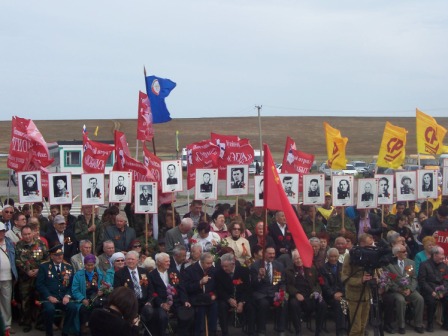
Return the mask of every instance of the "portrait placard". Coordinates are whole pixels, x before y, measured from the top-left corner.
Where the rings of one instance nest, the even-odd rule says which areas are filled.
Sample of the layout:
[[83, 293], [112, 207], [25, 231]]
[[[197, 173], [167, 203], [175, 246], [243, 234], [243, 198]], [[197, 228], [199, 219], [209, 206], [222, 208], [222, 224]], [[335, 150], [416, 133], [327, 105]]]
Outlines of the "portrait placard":
[[109, 202], [118, 203], [131, 203], [132, 195], [132, 172], [116, 171], [111, 171], [109, 175]]
[[81, 174], [81, 199], [82, 205], [105, 205], [105, 191], [104, 174], [98, 173], [92, 173], [90, 174]]
[[291, 205], [292, 204], [298, 204], [299, 202], [299, 191], [298, 193], [299, 187], [299, 174], [279, 174], [279, 177], [282, 183], [283, 188], [288, 199]]
[[51, 205], [68, 204], [72, 204], [73, 195], [72, 190], [72, 184], [71, 173], [52, 173], [48, 174], [49, 186], [49, 202]]
[[397, 188], [396, 187], [397, 195], [397, 201], [414, 201], [417, 199], [416, 184], [416, 171], [407, 171], [405, 172], [396, 172], [395, 177]]
[[357, 202], [357, 209], [371, 209], [377, 207], [378, 179], [374, 178], [367, 178], [365, 179], [358, 179]]
[[354, 206], [354, 194], [353, 190], [354, 186], [354, 177], [351, 175], [341, 175], [339, 176], [332, 176], [332, 188], [333, 192], [332, 195], [332, 200], [333, 206]]
[[443, 167], [443, 171], [442, 188], [442, 193], [444, 196], [448, 195], [448, 166], [444, 166], [446, 167]]
[[264, 205], [264, 176], [262, 175], [258, 175], [254, 176], [254, 198], [255, 202], [254, 203], [255, 207], [263, 207]]
[[135, 182], [134, 190], [135, 198], [135, 213], [157, 213], [158, 195], [158, 189], [157, 191], [158, 186], [157, 182]]
[[218, 173], [218, 169], [196, 169], [195, 190], [195, 199], [200, 200], [217, 200]]
[[182, 167], [181, 160], [171, 160], [169, 161], [161, 161], [162, 166], [161, 170], [162, 174], [162, 191], [163, 193], [183, 191], [182, 180]]
[[417, 171], [417, 183], [418, 189], [417, 198], [419, 199], [438, 198], [438, 191], [437, 193], [438, 185], [437, 180], [438, 174], [437, 170], [426, 169], [422, 169]]
[[248, 194], [248, 165], [227, 165], [227, 172], [226, 176], [227, 176], [226, 182], [227, 190], [227, 196], [235, 196], [244, 195]]
[[377, 204], [380, 205], [392, 205], [394, 200], [394, 175], [378, 174], [376, 174], [374, 178], [378, 179], [378, 197]]
[[28, 171], [26, 172], [18, 172], [19, 203], [25, 203], [42, 202], [43, 198], [42, 197], [42, 190], [41, 171]]
[[325, 200], [325, 178], [324, 174], [304, 174], [303, 177], [303, 205], [317, 205], [324, 204]]

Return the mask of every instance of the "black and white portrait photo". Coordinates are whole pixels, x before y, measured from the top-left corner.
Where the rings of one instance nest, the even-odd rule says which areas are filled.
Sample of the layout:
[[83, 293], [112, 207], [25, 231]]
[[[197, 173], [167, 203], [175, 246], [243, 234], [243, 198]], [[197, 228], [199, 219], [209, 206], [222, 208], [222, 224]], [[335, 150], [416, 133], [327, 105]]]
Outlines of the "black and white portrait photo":
[[377, 206], [378, 179], [374, 178], [368, 178], [364, 179], [358, 179], [357, 202], [357, 208], [361, 209], [365, 209], [376, 208]]
[[297, 174], [279, 174], [279, 177], [282, 183], [283, 188], [288, 199], [291, 204], [298, 204], [299, 202], [298, 192], [299, 184], [299, 175]]
[[157, 182], [135, 182], [135, 193], [136, 197], [135, 208], [135, 213], [157, 213]]
[[264, 177], [261, 175], [258, 175], [254, 176], [254, 197], [255, 201], [254, 205], [257, 207], [263, 207], [264, 205]]
[[227, 195], [231, 196], [234, 195], [244, 195], [248, 193], [248, 165], [227, 165]]
[[173, 160], [169, 161], [162, 161], [162, 169], [161, 167], [162, 175], [162, 192], [173, 192], [182, 191], [182, 166], [180, 160]]
[[42, 196], [41, 175], [41, 171], [29, 171], [27, 172], [19, 172], [18, 175], [19, 199], [20, 203], [42, 202]]
[[72, 188], [71, 173], [53, 173], [48, 175], [49, 183], [49, 202], [51, 205], [58, 204], [72, 204], [72, 197], [73, 199]]
[[418, 190], [417, 199], [438, 198], [437, 189], [438, 186], [437, 181], [437, 170], [423, 169], [417, 171]]
[[318, 205], [323, 204], [325, 200], [324, 194], [325, 183], [325, 179], [324, 174], [304, 174], [303, 177], [303, 205]]
[[417, 199], [416, 184], [416, 171], [406, 171], [404, 172], [395, 172], [395, 178], [397, 186], [397, 201], [413, 201]]
[[196, 169], [195, 192], [195, 199], [200, 200], [216, 200], [217, 198], [218, 169], [207, 169]]
[[354, 179], [352, 175], [342, 175], [338, 176], [332, 176], [332, 186], [333, 194], [332, 192], [333, 202], [333, 206], [350, 206], [354, 205], [354, 194], [352, 190], [354, 183]]
[[81, 199], [82, 205], [101, 205], [105, 204], [104, 195], [104, 174], [96, 173], [91, 174], [81, 174]]
[[375, 176], [378, 180], [378, 191], [377, 204], [380, 205], [392, 205], [393, 203], [394, 189], [394, 175], [376, 174]]
[[109, 175], [109, 202], [124, 203], [130, 203], [132, 198], [132, 172], [111, 171]]

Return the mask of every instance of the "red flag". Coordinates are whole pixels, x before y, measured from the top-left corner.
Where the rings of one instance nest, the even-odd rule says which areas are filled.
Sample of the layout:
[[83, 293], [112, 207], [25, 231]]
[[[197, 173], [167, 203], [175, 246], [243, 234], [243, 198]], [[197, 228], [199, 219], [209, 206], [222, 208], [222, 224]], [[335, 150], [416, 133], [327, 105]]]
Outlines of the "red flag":
[[192, 189], [195, 185], [196, 173], [196, 169], [207, 168], [218, 168], [219, 147], [213, 143], [208, 140], [204, 140], [186, 146], [187, 152], [187, 189]]
[[[149, 169], [150, 173], [154, 179], [153, 181], [158, 182], [158, 190], [162, 191], [161, 168], [161, 160], [144, 146], [143, 148], [144, 158], [144, 162], [145, 166]], [[176, 193], [163, 193], [159, 192], [158, 195], [159, 200], [159, 204], [171, 204], [171, 202], [176, 201]]]
[[50, 156], [47, 144], [42, 135], [32, 120], [16, 117], [12, 117], [12, 125], [10, 147], [7, 163], [8, 168], [18, 171], [24, 171], [31, 163], [38, 168], [49, 166], [54, 160]]
[[287, 221], [287, 225], [302, 259], [304, 266], [311, 267], [313, 259], [313, 250], [298, 218], [289, 202], [279, 177], [271, 154], [268, 145], [264, 144], [264, 208], [274, 210], [279, 210], [284, 212]]
[[147, 94], [143, 93], [144, 92], [139, 91], [139, 98], [138, 115], [137, 136], [137, 140], [147, 141], [151, 141], [153, 139], [154, 133], [152, 118], [152, 114], [149, 100]]
[[314, 159], [314, 155], [302, 152], [296, 149], [296, 145], [292, 138], [288, 136], [286, 142], [281, 172], [284, 173], [299, 173], [299, 191], [303, 191], [303, 183], [302, 178], [303, 174], [308, 174], [311, 169]]
[[109, 157], [114, 149], [114, 146], [111, 145], [93, 141], [89, 139], [86, 133], [83, 134], [83, 173], [104, 173], [107, 161]]

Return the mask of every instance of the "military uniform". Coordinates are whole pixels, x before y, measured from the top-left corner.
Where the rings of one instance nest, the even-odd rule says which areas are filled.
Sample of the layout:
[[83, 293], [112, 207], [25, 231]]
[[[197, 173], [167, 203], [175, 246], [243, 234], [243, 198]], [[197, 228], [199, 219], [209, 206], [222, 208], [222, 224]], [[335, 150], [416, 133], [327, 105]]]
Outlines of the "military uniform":
[[26, 273], [32, 270], [38, 270], [41, 263], [48, 259], [48, 253], [46, 245], [39, 239], [38, 239], [28, 244], [22, 240], [18, 242], [15, 248], [16, 252], [16, 266], [19, 274], [18, 281], [18, 286], [20, 293], [22, 304], [22, 323], [26, 326], [31, 326], [32, 320], [32, 310], [34, 306], [34, 297], [36, 277], [31, 277]]
[[[59, 274], [57, 271], [54, 263], [51, 260], [47, 262], [44, 262], [40, 265], [36, 282], [36, 287], [39, 293], [42, 304], [45, 322], [46, 336], [53, 336], [53, 325], [55, 310], [58, 309], [65, 311], [65, 316], [62, 334], [79, 334], [79, 320], [76, 322], [77, 306], [74, 302], [70, 302], [65, 305], [62, 302], [64, 296], [69, 295], [73, 276], [73, 268], [69, 263], [62, 261]], [[49, 301], [50, 296], [55, 297], [58, 301], [55, 305]]]
[[[79, 215], [77, 221], [76, 221], [74, 230], [75, 236], [78, 242], [82, 240], [86, 240], [87, 239], [93, 242], [93, 237], [92, 232], [88, 232], [88, 228], [90, 227], [92, 223], [91, 219], [90, 219], [88, 224], [84, 215]], [[95, 234], [95, 239], [97, 243], [99, 240], [99, 230], [100, 220], [96, 215], [95, 218], [94, 223], [96, 227]]]
[[[327, 231], [330, 236], [331, 240], [331, 245], [333, 244], [335, 239], [339, 236], [340, 236], [340, 232], [342, 228], [342, 216], [338, 215], [329, 218], [327, 224]], [[345, 214], [344, 223], [344, 227], [346, 231], [350, 231], [351, 232], [356, 236], [356, 230], [353, 221], [346, 215]]]

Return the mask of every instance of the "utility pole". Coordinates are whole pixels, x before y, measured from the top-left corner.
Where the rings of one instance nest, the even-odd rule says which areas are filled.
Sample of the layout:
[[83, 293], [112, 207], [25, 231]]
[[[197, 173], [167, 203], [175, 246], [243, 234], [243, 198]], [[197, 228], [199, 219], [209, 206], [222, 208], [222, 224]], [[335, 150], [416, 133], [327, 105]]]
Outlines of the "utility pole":
[[255, 108], [257, 109], [258, 113], [259, 132], [260, 151], [260, 167], [263, 167], [264, 160], [263, 157], [263, 145], [262, 138], [261, 119], [261, 113], [262, 105], [256, 105]]

